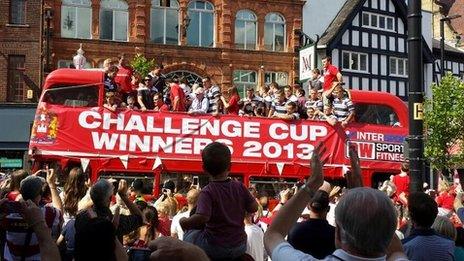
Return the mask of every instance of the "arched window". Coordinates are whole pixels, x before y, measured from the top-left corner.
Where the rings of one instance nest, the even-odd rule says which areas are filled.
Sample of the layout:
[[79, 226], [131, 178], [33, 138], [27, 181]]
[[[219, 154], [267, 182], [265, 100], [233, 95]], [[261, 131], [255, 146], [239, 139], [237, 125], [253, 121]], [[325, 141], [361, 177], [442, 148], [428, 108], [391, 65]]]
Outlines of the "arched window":
[[100, 21], [100, 39], [118, 41], [128, 41], [128, 5], [125, 1], [121, 0], [101, 0]]
[[67, 38], [76, 38], [91, 39], [91, 25], [92, 17], [91, 0], [62, 0], [61, 15], [61, 36]]
[[150, 30], [151, 40], [156, 43], [169, 44], [178, 44], [179, 34], [179, 25], [178, 16], [179, 6], [178, 1], [174, 0], [152, 0], [151, 17], [151, 21]]
[[211, 3], [203, 1], [193, 1], [189, 3], [188, 7], [189, 25], [187, 31], [187, 41], [188, 45], [197, 46], [209, 47], [213, 47], [214, 43], [214, 7]]
[[265, 18], [265, 50], [272, 51], [285, 51], [285, 20], [280, 14], [276, 13], [268, 13]]
[[235, 44], [236, 48], [241, 49], [247, 49], [252, 50], [256, 49], [257, 31], [257, 20], [256, 15], [252, 12], [248, 10], [241, 10], [236, 13], [235, 28]]

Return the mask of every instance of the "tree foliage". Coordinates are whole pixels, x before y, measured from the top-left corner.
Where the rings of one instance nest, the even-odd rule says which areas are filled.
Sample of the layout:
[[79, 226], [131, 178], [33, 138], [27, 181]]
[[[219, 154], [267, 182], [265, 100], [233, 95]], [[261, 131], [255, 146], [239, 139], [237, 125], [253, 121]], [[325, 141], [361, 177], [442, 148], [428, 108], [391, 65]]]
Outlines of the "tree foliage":
[[149, 60], [142, 54], [138, 53], [133, 59], [131, 62], [131, 65], [134, 70], [141, 75], [142, 79], [148, 75], [155, 65], [155, 60], [153, 59]]
[[432, 167], [439, 170], [452, 168], [463, 165], [464, 159], [462, 151], [464, 148], [463, 144], [464, 138], [464, 83], [458, 78], [448, 73], [439, 84], [432, 85], [432, 99], [427, 99], [425, 103], [425, 114], [424, 121], [426, 130], [425, 151], [425, 156], [430, 160]]

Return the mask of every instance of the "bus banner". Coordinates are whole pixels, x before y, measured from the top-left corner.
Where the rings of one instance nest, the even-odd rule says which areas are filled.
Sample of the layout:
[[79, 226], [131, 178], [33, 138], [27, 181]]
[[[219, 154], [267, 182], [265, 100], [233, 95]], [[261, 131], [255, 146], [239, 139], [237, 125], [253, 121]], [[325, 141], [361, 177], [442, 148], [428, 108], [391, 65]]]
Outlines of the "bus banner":
[[329, 152], [336, 152], [340, 155], [331, 155], [329, 164], [342, 163], [346, 161], [343, 151], [346, 135], [341, 127], [333, 127], [322, 121], [297, 121], [293, 122], [273, 119], [225, 115], [214, 117], [210, 115], [192, 116], [184, 114], [131, 111], [122, 111], [114, 112], [101, 108], [60, 108], [56, 106], [48, 106], [48, 108], [39, 108], [36, 114], [31, 137], [30, 148], [43, 155], [49, 154], [73, 157], [115, 157], [128, 154], [131, 158], [144, 158], [179, 159], [199, 160], [202, 149], [213, 141], [223, 142], [231, 149], [233, 161], [262, 163], [270, 161], [288, 163], [296, 163], [308, 165], [313, 149], [318, 143], [322, 142]]

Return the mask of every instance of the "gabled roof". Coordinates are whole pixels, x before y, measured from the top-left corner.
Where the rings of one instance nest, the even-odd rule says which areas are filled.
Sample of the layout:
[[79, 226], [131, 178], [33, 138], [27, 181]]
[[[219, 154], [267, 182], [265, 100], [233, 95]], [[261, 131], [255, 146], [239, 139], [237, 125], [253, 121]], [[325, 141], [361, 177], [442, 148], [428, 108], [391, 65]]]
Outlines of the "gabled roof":
[[[317, 44], [318, 48], [324, 49], [325, 48], [331, 49], [331, 45], [334, 44], [340, 40], [342, 36], [342, 32], [349, 26], [354, 18], [357, 14], [359, 9], [363, 6], [366, 0], [347, 0], [336, 16], [332, 22], [327, 28], [319, 40]], [[405, 26], [407, 23], [407, 6], [405, 0], [392, 0], [396, 10], [404, 20]], [[422, 38], [424, 47], [423, 52], [425, 61], [430, 62], [434, 60], [432, 52], [426, 41]]]
[[[464, 50], [462, 50], [453, 46], [446, 42], [445, 43], [445, 51], [452, 52], [460, 54], [464, 54]], [[440, 40], [436, 39], [433, 39], [433, 48], [436, 49], [440, 49]]]
[[[356, 15], [358, 10], [362, 7], [366, 0], [347, 0], [343, 6], [332, 22], [321, 37], [317, 45], [325, 46], [329, 45], [337, 39], [341, 37], [340, 31], [350, 24]], [[407, 7], [404, 1], [397, 1], [393, 0], [396, 9], [395, 10], [400, 13], [403, 17], [407, 17]]]

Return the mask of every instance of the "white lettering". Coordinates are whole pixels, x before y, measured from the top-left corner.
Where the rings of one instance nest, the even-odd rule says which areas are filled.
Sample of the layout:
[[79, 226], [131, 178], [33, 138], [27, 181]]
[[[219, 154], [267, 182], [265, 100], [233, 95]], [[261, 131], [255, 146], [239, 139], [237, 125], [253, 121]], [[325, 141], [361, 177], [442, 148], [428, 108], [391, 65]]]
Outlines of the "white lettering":
[[167, 136], [166, 141], [162, 139], [162, 137], [157, 136], [153, 136], [152, 139], [152, 152], [159, 152], [161, 148], [161, 150], [166, 153], [172, 153], [173, 151], [173, 146], [174, 138], [172, 137], [168, 137]]
[[193, 153], [197, 155], [199, 155], [204, 148], [213, 141], [209, 139], [207, 139], [197, 138], [193, 140], [194, 146]]
[[111, 134], [111, 138], [110, 138], [108, 133], [102, 133], [100, 138], [98, 132], [92, 132], [92, 138], [94, 146], [95, 149], [99, 150], [105, 147], [106, 150], [114, 150], [115, 145], [119, 135], [117, 134]]
[[150, 136], [143, 136], [143, 143], [141, 139], [138, 135], [130, 135], [129, 142], [129, 151], [133, 151], [133, 152], [137, 150], [137, 148], [142, 152], [149, 152], [150, 150]]
[[[288, 127], [286, 124], [280, 123], [273, 123], [269, 128], [269, 134], [272, 139], [281, 140], [288, 138]], [[277, 133], [277, 130], [280, 130], [280, 133]]]
[[300, 141], [305, 141], [308, 137], [308, 130], [309, 126], [300, 125], [301, 135], [298, 135], [297, 130], [298, 125], [292, 124], [290, 126], [290, 136], [293, 140]]
[[[224, 121], [221, 127], [221, 130], [224, 136], [229, 137], [240, 137], [241, 135], [241, 126], [239, 122], [231, 120], [227, 120], [225, 121]], [[231, 126], [232, 126], [232, 130], [230, 132], [229, 128]]]
[[184, 118], [182, 121], [182, 133], [187, 134], [189, 134], [198, 135], [199, 131], [199, 124], [198, 126], [199, 121], [198, 119], [192, 118]]
[[205, 119], [201, 119], [200, 124], [200, 135], [215, 136], [219, 136], [220, 132], [219, 121], [217, 120], [213, 120], [213, 122], [208, 121], [210, 120]]
[[318, 137], [325, 137], [327, 134], [327, 128], [323, 126], [311, 126], [310, 133], [310, 141], [316, 141]]
[[140, 115], [132, 115], [129, 119], [129, 120], [125, 128], [125, 131], [130, 131], [134, 130], [134, 129], [139, 131], [140, 132], [145, 132], [145, 129], [144, 124]]
[[154, 127], [154, 122], [155, 120], [153, 116], [148, 116], [147, 119], [147, 124], [146, 128], [147, 132], [158, 133], [163, 133], [163, 129], [161, 128]]
[[124, 151], [128, 150], [127, 149], [127, 134], [120, 134], [119, 141], [119, 150]]
[[180, 129], [176, 129], [172, 127], [172, 118], [167, 117], [167, 118], [163, 119], [165, 120], [165, 126], [164, 133], [169, 134], [180, 134], [181, 132], [181, 130]]
[[190, 138], [176, 137], [175, 150], [176, 153], [181, 154], [192, 154], [192, 138]]
[[119, 130], [124, 130], [124, 115], [122, 114], [117, 114], [117, 118], [116, 119], [112, 119], [111, 116], [113, 114], [109, 113], [103, 113], [103, 129], [108, 130], [109, 130], [111, 125], [114, 124], [118, 125], [117, 126], [116, 129]]
[[[80, 126], [82, 126], [84, 128], [90, 129], [94, 129], [98, 128], [101, 124], [101, 122], [96, 120], [101, 120], [101, 116], [98, 112], [92, 111], [83, 111], [79, 116], [78, 123], [79, 121]], [[88, 119], [89, 118], [92, 120], [89, 124]]]
[[258, 122], [244, 122], [243, 132], [244, 132], [243, 136], [246, 138], [260, 138], [260, 123]]

